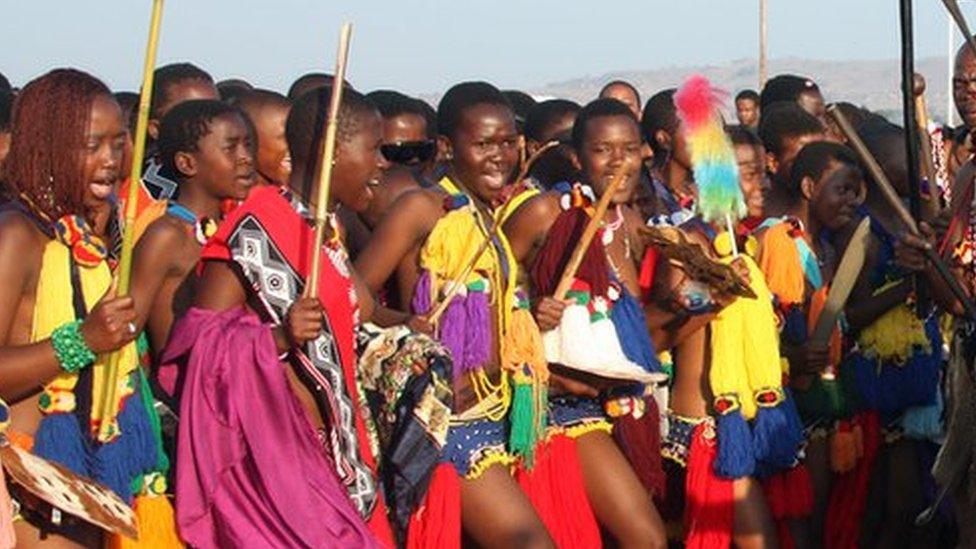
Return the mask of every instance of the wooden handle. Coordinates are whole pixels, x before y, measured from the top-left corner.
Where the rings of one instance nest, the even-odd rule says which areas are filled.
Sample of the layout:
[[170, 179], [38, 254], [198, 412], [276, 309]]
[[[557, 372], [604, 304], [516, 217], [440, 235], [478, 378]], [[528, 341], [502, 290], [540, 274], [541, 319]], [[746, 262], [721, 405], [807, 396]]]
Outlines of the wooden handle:
[[491, 228], [485, 239], [460, 274], [452, 280], [447, 291], [439, 302], [431, 308], [431, 312], [428, 320], [432, 325], [437, 323], [450, 304], [453, 298], [457, 295], [476, 265], [488, 248], [494, 233], [494, 227]]
[[526, 178], [533, 164], [546, 152], [560, 144], [559, 141], [554, 140], [548, 142], [541, 147], [526, 160], [523, 164], [523, 166], [518, 175], [514, 181], [517, 184]]
[[924, 95], [917, 95], [915, 99], [916, 107], [916, 120], [919, 131], [919, 138], [921, 162], [925, 176], [928, 182], [929, 192], [923, 203], [923, 210], [922, 215], [925, 220], [931, 220], [938, 216], [941, 210], [940, 199], [940, 192], [937, 179], [937, 173], [933, 161], [933, 154], [928, 126], [928, 118], [927, 107]]
[[585, 254], [603, 220], [615, 192], [625, 180], [630, 163], [623, 163], [608, 187], [603, 193], [598, 202], [593, 216], [585, 227], [582, 237], [575, 248], [554, 293], [554, 297], [559, 300], [564, 300]]
[[311, 272], [306, 283], [308, 297], [318, 297], [318, 284], [320, 272], [321, 248], [324, 242], [328, 215], [328, 205], [337, 134], [338, 120], [352, 30], [351, 23], [344, 23], [341, 29], [334, 76], [322, 150], [315, 217], [315, 233], [312, 254]]
[[847, 138], [850, 145], [858, 155], [874, 180], [888, 203], [893, 208], [908, 230], [915, 235], [920, 234], [915, 220], [903, 203], [882, 169], [845, 116], [834, 104], [827, 106], [827, 113], [833, 118]]
[[[153, 0], [146, 51], [144, 60], [142, 85], [135, 129], [132, 160], [123, 231], [123, 239], [117, 276], [118, 280], [117, 295], [122, 296], [129, 295], [134, 247], [134, 229], [139, 191], [142, 186], [142, 168], [144, 158], [150, 106], [162, 15], [163, 0]], [[115, 382], [118, 372], [121, 349], [109, 355], [100, 402], [96, 403], [103, 419], [111, 414], [113, 407], [117, 405], [117, 386]], [[109, 437], [110, 422], [102, 421], [99, 427], [99, 439]]]

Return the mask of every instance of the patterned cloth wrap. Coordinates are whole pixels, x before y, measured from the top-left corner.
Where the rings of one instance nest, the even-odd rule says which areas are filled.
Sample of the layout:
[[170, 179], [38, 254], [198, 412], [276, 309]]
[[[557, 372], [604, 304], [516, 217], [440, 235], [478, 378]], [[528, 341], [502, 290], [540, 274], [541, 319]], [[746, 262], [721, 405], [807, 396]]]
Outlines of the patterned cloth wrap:
[[[367, 521], [386, 521], [381, 513], [374, 513], [380, 500], [379, 487], [374, 473], [375, 459], [370, 438], [356, 381], [355, 328], [359, 323], [360, 310], [345, 250], [340, 242], [331, 240], [323, 244], [318, 294], [326, 312], [326, 322], [318, 338], [307, 343], [301, 351], [293, 350], [288, 358], [326, 416], [336, 470], [355, 506]], [[284, 190], [267, 186], [254, 189], [245, 202], [225, 217], [218, 231], [201, 252], [201, 259], [228, 261], [235, 265], [249, 284], [254, 308], [265, 322], [280, 324], [292, 303], [303, 294], [312, 254], [310, 248], [314, 239], [307, 208], [296, 196]]]
[[444, 347], [426, 335], [416, 333], [402, 325], [383, 330], [369, 323], [359, 329], [358, 337], [360, 346], [358, 376], [375, 428], [373, 440], [378, 447], [374, 454], [383, 456], [380, 467], [385, 496], [395, 524], [401, 532], [405, 532], [412, 512], [424, 499], [433, 471], [442, 458], [448, 438], [448, 429], [453, 401], [451, 357]]

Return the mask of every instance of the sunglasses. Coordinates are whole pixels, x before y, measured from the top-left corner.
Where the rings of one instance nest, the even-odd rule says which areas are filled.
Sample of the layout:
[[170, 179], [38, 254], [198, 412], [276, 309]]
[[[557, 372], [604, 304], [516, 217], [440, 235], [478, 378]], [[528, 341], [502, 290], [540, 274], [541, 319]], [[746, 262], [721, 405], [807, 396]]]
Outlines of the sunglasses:
[[431, 140], [424, 141], [415, 141], [399, 142], [391, 144], [385, 144], [381, 145], [381, 152], [388, 162], [399, 164], [410, 165], [426, 162], [433, 158], [436, 151], [435, 141]]

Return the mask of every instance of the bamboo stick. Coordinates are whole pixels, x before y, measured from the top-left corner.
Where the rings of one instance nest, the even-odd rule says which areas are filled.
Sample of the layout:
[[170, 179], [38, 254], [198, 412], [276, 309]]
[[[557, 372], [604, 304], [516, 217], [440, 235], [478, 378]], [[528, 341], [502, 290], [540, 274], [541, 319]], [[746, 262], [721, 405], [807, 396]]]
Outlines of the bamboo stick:
[[330, 100], [328, 117], [322, 151], [322, 159], [318, 187], [315, 217], [315, 232], [312, 256], [311, 272], [306, 283], [306, 294], [310, 297], [318, 297], [318, 284], [320, 272], [321, 249], [323, 244], [328, 216], [328, 205], [335, 151], [338, 120], [352, 29], [351, 23], [344, 23], [341, 29], [334, 78]]

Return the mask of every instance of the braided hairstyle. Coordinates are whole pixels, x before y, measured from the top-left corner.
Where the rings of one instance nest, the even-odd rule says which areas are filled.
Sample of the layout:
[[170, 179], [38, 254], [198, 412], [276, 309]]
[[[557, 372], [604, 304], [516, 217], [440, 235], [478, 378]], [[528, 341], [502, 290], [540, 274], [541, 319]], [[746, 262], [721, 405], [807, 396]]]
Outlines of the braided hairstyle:
[[80, 153], [84, 148], [93, 104], [98, 96], [113, 97], [105, 83], [87, 73], [73, 69], [56, 69], [26, 84], [14, 103], [11, 121], [11, 144], [9, 154], [3, 168], [2, 178], [14, 196], [22, 195], [31, 201], [38, 211], [53, 220], [65, 215], [82, 213], [85, 188]]

